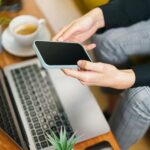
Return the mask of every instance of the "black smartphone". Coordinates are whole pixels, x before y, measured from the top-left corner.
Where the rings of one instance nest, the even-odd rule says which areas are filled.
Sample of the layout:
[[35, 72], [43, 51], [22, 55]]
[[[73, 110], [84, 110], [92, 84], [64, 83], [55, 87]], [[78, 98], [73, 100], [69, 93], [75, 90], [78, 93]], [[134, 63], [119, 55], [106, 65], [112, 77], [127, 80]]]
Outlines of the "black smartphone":
[[78, 60], [84, 60], [91, 61], [90, 57], [82, 45], [78, 43], [74, 43], [58, 42], [40, 41], [35, 41], [33, 45], [33, 49], [34, 49], [36, 53], [44, 68], [48, 69], [53, 68], [62, 68], [60, 69], [69, 68], [78, 68], [77, 63]]

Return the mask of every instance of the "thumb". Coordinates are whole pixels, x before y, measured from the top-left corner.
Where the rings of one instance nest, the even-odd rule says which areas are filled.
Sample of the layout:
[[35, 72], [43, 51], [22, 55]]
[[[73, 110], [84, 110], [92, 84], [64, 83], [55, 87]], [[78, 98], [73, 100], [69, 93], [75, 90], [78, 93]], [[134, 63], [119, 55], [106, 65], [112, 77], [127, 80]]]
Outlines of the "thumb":
[[80, 68], [86, 70], [98, 72], [98, 67], [96, 63], [94, 63], [87, 61], [83, 60], [79, 60], [77, 63]]

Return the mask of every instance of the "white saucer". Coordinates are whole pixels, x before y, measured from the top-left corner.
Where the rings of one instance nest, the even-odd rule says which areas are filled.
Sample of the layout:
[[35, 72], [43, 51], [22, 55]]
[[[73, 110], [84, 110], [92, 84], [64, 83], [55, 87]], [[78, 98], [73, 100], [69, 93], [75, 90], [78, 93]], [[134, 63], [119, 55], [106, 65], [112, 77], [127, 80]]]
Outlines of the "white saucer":
[[[35, 53], [32, 47], [33, 46], [26, 46], [28, 47], [22, 46], [19, 44], [17, 42], [11, 34], [8, 29], [8, 28], [3, 32], [2, 37], [2, 44], [5, 50], [11, 54], [16, 56], [23, 57], [30, 57], [35, 55]], [[40, 32], [35, 40], [41, 40], [46, 41], [50, 40], [51, 36], [51, 35], [48, 29], [44, 26], [43, 27], [43, 28]]]

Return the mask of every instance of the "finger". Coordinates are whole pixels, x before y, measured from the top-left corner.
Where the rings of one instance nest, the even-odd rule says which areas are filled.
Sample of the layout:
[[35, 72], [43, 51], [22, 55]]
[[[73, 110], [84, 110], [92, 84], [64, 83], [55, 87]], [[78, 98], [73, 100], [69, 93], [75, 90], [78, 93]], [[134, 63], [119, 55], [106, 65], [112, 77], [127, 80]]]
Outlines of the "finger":
[[[67, 72], [70, 71], [75, 70], [73, 69], [61, 69], [63, 73], [67, 75]], [[79, 71], [79, 70], [78, 69], [78, 71]]]
[[90, 86], [94, 84], [87, 82], [86, 82], [80, 80], [80, 83], [83, 85]]
[[[63, 34], [72, 24], [72, 23], [62, 28], [52, 39], [52, 41], [58, 41], [58, 40]], [[63, 42], [63, 41], [62, 40], [62, 42]]]
[[[68, 27], [65, 27], [55, 35], [52, 39], [52, 41], [58, 41], [58, 40], [63, 34], [67, 28]], [[63, 41], [62, 40], [62, 42], [63, 42]]]
[[77, 62], [78, 66], [82, 69], [87, 70], [98, 72], [99, 68], [100, 67], [96, 64], [98, 63], [95, 63], [83, 60], [81, 60]]
[[64, 69], [61, 69], [62, 72], [65, 73]]
[[96, 44], [94, 43], [88, 45], [84, 45], [84, 48], [88, 51], [93, 50], [96, 46]]
[[78, 70], [68, 69], [64, 69], [64, 73], [68, 76], [75, 78], [79, 80], [84, 80], [85, 76], [86, 75], [82, 74], [84, 73]]
[[59, 37], [58, 36], [58, 41], [65, 41], [70, 38], [71, 38], [72, 35], [78, 32], [78, 27], [77, 26], [73, 24], [74, 25], [72, 25], [64, 31], [62, 35]]
[[77, 62], [78, 65], [81, 69], [86, 70], [97, 72], [102, 73], [103, 72], [105, 68], [105, 64], [103, 63], [98, 62], [100, 63], [94, 63], [89, 61], [83, 60], [81, 60]]
[[77, 79], [84, 83], [86, 83], [86, 85], [94, 85], [96, 84], [93, 84], [97, 82], [97, 78], [98, 74], [94, 72], [84, 71], [80, 71], [74, 70], [66, 69], [65, 68], [64, 73], [69, 76]]

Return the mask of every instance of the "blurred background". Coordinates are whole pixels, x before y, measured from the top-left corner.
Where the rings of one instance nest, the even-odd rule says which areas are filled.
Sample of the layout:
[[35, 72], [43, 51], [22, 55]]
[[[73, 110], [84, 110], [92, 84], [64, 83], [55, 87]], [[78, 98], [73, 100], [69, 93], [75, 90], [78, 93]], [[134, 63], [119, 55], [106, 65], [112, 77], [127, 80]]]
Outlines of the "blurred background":
[[[70, 22], [75, 19], [79, 17], [93, 8], [107, 3], [109, 1], [107, 0], [33, 0], [37, 2], [37, 4], [43, 13], [45, 17], [55, 33], [59, 31], [62, 27]], [[14, 17], [17, 16], [17, 12], [23, 7], [24, 7], [24, 2], [29, 0], [0, 0], [0, 33], [1, 31], [1, 25], [3, 25], [4, 26], [9, 24], [9, 20]], [[108, 103], [106, 95], [101, 92], [100, 89], [101, 88], [93, 87], [91, 88], [96, 97], [97, 97], [100, 107], [104, 110], [107, 108]], [[150, 148], [149, 140], [150, 136], [150, 135], [148, 132], [145, 137], [130, 150], [149, 150]], [[9, 18], [5, 17], [7, 13], [9, 13], [9, 17], [11, 16], [13, 17]], [[1, 36], [1, 32], [0, 34]], [[0, 45], [1, 47], [1, 43]]]

